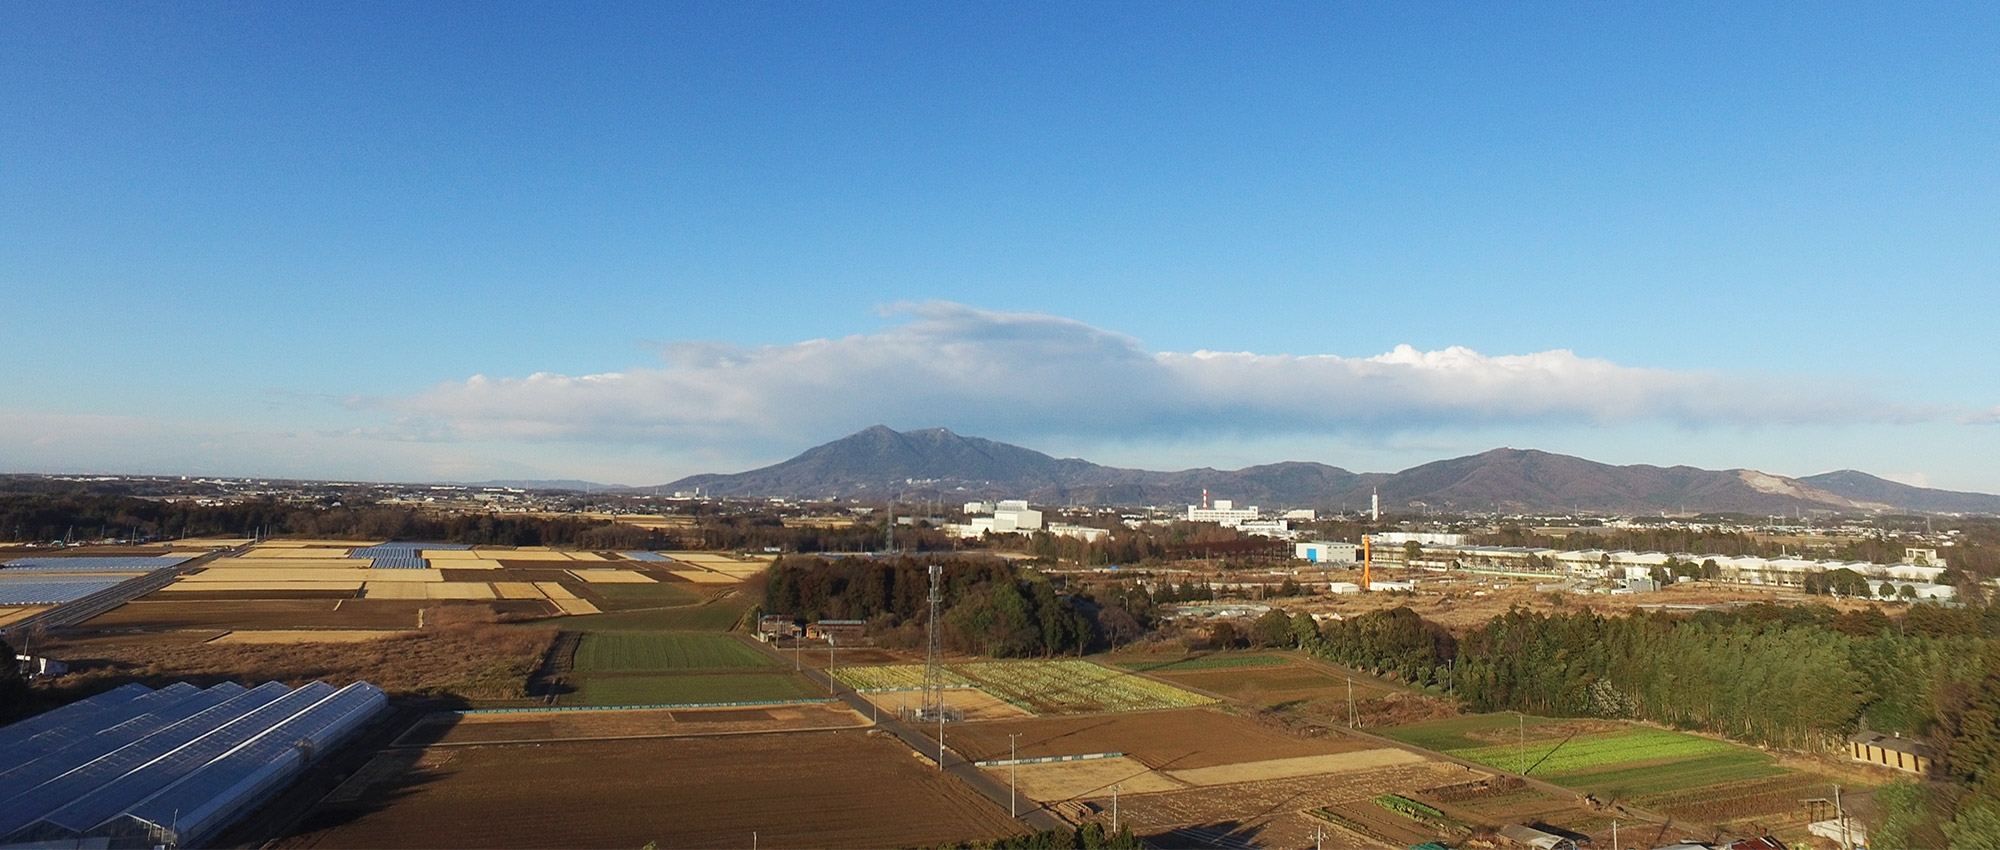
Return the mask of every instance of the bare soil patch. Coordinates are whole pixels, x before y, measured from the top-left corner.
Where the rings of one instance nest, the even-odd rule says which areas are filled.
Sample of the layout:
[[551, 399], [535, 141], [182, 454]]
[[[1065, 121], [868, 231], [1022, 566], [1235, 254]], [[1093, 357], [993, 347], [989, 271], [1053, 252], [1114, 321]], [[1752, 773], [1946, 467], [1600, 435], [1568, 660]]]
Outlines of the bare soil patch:
[[[427, 750], [408, 771], [394, 771], [365, 789], [340, 789], [334, 796], [352, 802], [324, 805], [307, 816], [297, 833], [280, 841], [280, 847], [419, 848], [639, 847], [653, 841], [660, 848], [746, 847], [753, 842], [766, 847], [897, 847], [984, 840], [1025, 831], [1002, 810], [916, 758], [894, 739], [855, 732], [438, 748]], [[837, 780], [813, 776], [813, 771], [837, 766]]]
[[662, 709], [536, 712], [497, 714], [435, 715], [398, 742], [457, 744], [488, 742], [583, 740], [604, 738], [673, 737], [867, 727], [871, 722], [856, 712], [837, 703], [787, 705], [753, 709]]
[[1019, 733], [1019, 758], [1029, 758], [1109, 752], [1124, 753], [1155, 769], [1182, 770], [1301, 756], [1326, 755], [1373, 748], [1377, 745], [1342, 736], [1306, 740], [1244, 718], [1209, 708], [1067, 717], [1043, 717], [973, 723], [947, 730], [947, 744], [973, 761], [1006, 759], [1009, 751], [1008, 733]]

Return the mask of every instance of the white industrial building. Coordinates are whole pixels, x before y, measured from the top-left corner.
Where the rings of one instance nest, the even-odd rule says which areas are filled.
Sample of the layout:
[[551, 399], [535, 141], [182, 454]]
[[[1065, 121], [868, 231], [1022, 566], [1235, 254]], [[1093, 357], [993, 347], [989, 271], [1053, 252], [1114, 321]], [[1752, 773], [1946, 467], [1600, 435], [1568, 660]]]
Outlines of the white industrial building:
[[1009, 533], [1043, 530], [1043, 512], [1030, 508], [1026, 500], [1002, 500], [990, 508], [991, 516], [970, 516], [975, 510], [982, 511], [989, 510], [984, 502], [967, 502], [964, 507], [969, 516], [966, 524], [946, 524], [943, 529], [964, 538], [976, 538], [988, 533]]
[[1050, 535], [1080, 539], [1088, 543], [1102, 539], [1108, 535], [1109, 531], [1105, 529], [1087, 526], [1059, 523], [1052, 523], [1047, 526], [1047, 531]]
[[1356, 544], [1341, 542], [1316, 541], [1295, 543], [1295, 558], [1313, 563], [1351, 564], [1356, 562], [1358, 548]]
[[1204, 492], [1204, 504], [1187, 506], [1186, 520], [1190, 522], [1215, 522], [1227, 527], [1232, 527], [1244, 522], [1257, 520], [1261, 513], [1255, 505], [1242, 509], [1237, 509], [1231, 500], [1218, 499], [1213, 501], [1212, 507]]

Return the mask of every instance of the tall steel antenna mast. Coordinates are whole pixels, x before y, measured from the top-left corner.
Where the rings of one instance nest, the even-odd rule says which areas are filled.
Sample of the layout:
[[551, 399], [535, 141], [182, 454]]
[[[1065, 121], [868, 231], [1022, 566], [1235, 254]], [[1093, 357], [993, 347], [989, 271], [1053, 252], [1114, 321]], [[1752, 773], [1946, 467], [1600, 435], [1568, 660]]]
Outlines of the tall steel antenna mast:
[[941, 656], [941, 612], [942, 604], [941, 581], [943, 569], [942, 564], [932, 563], [929, 567], [929, 620], [927, 626], [927, 652], [923, 683], [923, 701], [921, 710], [925, 719], [937, 719], [942, 722], [944, 715], [944, 674]]

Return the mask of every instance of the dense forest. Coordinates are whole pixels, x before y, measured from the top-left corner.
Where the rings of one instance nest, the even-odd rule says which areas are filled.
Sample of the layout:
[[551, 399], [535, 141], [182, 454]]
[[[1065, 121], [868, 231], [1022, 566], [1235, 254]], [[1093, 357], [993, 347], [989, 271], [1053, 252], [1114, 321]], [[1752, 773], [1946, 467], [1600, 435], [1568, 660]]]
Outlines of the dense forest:
[[[1909, 798], [1932, 815], [1909, 822], [1947, 824], [1937, 841], [2000, 816], [2000, 606], [1977, 609], [1911, 605], [1897, 618], [1877, 609], [1842, 613], [1824, 605], [1757, 605], [1733, 611], [1607, 617], [1586, 611], [1550, 614], [1514, 611], [1457, 636], [1403, 606], [1328, 624], [1318, 639], [1302, 634], [1298, 643], [1332, 660], [1454, 695], [1476, 711], [1520, 711], [1539, 715], [1627, 718], [1710, 732], [1753, 743], [1799, 750], [1832, 750], [1857, 729], [1899, 733], [1931, 742], [1940, 755], [1942, 785]], [[1900, 833], [1920, 845], [1925, 835]]]
[[419, 540], [488, 545], [544, 545], [606, 550], [670, 548], [677, 542], [668, 534], [598, 519], [520, 514], [452, 514], [399, 505], [305, 506], [268, 500], [206, 506], [189, 501], [170, 502], [108, 495], [38, 495], [0, 494], [0, 540], [21, 541], [115, 538], [150, 540], [206, 536], [240, 537], [257, 535], [341, 539]]
[[1021, 571], [997, 558], [904, 557], [891, 559], [859, 558], [835, 559], [794, 556], [779, 559], [769, 572], [761, 611], [806, 619], [852, 619], [868, 621], [870, 632], [887, 645], [916, 643], [928, 614], [929, 565], [942, 563], [942, 643], [950, 650], [1000, 657], [1042, 656], [1086, 653], [1092, 649], [1136, 639], [1149, 627], [1152, 600], [1142, 591], [1119, 592], [1101, 600], [1088, 594], [1060, 593], [1045, 577]]

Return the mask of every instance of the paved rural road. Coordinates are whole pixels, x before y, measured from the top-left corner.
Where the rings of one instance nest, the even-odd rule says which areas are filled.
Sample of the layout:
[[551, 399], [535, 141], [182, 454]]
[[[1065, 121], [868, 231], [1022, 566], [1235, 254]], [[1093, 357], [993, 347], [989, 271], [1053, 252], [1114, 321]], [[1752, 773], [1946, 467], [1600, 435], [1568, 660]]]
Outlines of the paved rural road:
[[[873, 704], [819, 668], [802, 667], [804, 674], [827, 689], [838, 699], [864, 716], [875, 718], [878, 727], [895, 735], [919, 754], [934, 760], [938, 759], [939, 749], [935, 726], [927, 732], [895, 717], [881, 717]], [[1009, 806], [1009, 787], [966, 760], [947, 746], [944, 755], [944, 770], [1003, 809]], [[1066, 829], [1069, 825], [1036, 802], [1023, 796], [1019, 798], [1020, 820], [1035, 830]], [[771, 645], [739, 634], [739, 640], [783, 662], [792, 661]], [[948, 728], [945, 741], [949, 744], [950, 733]]]

